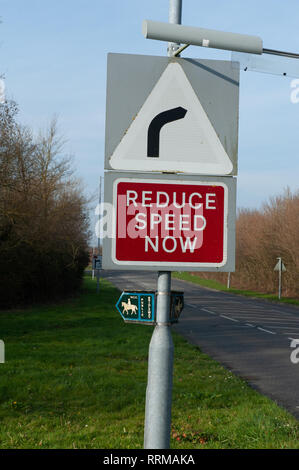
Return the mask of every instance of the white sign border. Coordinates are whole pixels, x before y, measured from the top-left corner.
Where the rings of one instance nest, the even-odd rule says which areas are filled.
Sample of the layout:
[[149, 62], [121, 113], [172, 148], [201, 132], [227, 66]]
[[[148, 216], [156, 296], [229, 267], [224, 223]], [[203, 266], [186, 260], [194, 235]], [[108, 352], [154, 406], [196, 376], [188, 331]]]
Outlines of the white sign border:
[[[124, 177], [125, 178], [119, 177], [113, 183], [113, 206], [115, 215], [112, 222], [112, 259], [113, 263], [119, 266], [144, 266], [145, 268], [149, 266], [164, 267], [179, 267], [190, 268], [192, 271], [192, 267], [208, 268], [210, 267], [217, 268], [221, 268], [227, 263], [228, 243], [228, 188], [225, 183], [214, 181], [201, 181], [197, 183], [196, 181], [169, 180], [163, 179], [142, 178], [137, 180], [132, 178]], [[167, 184], [196, 185], [200, 186], [204, 185], [209, 186], [222, 186], [224, 189], [224, 217], [223, 240], [223, 261], [220, 263], [192, 263], [188, 262], [184, 263], [180, 262], [162, 262], [146, 261], [119, 261], [116, 257], [116, 232], [117, 210], [117, 185], [121, 182], [156, 183]]]
[[[230, 175], [233, 171], [233, 164], [226, 152], [214, 128], [181, 65], [176, 62], [170, 62], [167, 66], [163, 73], [132, 122], [114, 151], [109, 160], [110, 165], [113, 170], [138, 171], [156, 171], [160, 172], [167, 171], [172, 171], [184, 173], [207, 175], [224, 176]], [[190, 110], [197, 119], [198, 128], [203, 131], [205, 141], [210, 147], [210, 151], [220, 159], [217, 163], [213, 162], [192, 161], [186, 160], [186, 155], [182, 154], [179, 160], [167, 160], [160, 158], [143, 157], [146, 153], [146, 137], [144, 137], [144, 148], [139, 155], [128, 158], [130, 151], [130, 143], [132, 146], [132, 137], [130, 136], [141, 134], [143, 129], [148, 129], [148, 116], [157, 114], [168, 109], [170, 105], [165, 108], [161, 108], [158, 100], [160, 89], [164, 92], [173, 80], [172, 77], [174, 77], [183, 96], [183, 100], [178, 100]], [[199, 159], [202, 150], [197, 143], [196, 148], [197, 155]], [[168, 140], [168, 146], [172, 145], [172, 141]], [[170, 148], [169, 153], [173, 154], [173, 149]], [[152, 114], [152, 107], [157, 108]]]

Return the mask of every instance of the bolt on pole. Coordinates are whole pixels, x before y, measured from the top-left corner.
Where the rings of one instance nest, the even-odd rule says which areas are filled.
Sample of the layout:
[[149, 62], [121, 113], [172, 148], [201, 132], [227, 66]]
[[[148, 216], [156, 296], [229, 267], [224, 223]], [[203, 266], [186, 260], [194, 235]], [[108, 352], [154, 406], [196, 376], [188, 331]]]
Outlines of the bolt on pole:
[[[144, 449], [168, 449], [170, 445], [171, 421], [172, 389], [173, 365], [174, 348], [170, 328], [170, 307], [171, 285], [171, 272], [168, 271], [158, 272], [157, 291], [157, 324], [153, 333], [149, 348], [148, 369], [148, 379], [146, 395], [145, 423], [144, 434]], [[169, 5], [169, 23], [181, 24], [182, 0], [170, 0]], [[168, 50], [168, 56], [173, 56], [175, 52], [179, 47], [179, 44], [169, 43]]]

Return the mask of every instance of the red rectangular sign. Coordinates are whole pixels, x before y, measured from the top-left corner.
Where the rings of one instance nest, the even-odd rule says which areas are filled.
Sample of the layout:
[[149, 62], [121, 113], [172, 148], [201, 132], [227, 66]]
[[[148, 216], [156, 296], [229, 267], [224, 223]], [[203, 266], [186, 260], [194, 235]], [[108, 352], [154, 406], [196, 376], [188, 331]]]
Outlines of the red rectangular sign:
[[223, 183], [202, 182], [198, 184], [194, 182], [167, 181], [143, 179], [135, 180], [128, 178], [119, 178], [114, 182], [113, 195], [113, 203], [115, 210], [112, 250], [112, 258], [114, 263], [122, 265], [147, 265], [175, 266], [186, 266], [219, 267], [224, 265], [227, 260], [227, 203], [228, 193], [227, 186]]

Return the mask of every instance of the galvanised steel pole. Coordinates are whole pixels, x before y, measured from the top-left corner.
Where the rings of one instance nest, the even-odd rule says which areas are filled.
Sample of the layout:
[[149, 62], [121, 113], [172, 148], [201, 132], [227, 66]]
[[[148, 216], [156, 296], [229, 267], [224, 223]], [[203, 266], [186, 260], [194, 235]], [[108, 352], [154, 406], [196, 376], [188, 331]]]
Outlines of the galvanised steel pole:
[[[182, 0], [170, 0], [169, 3], [169, 23], [174, 24], [181, 24], [182, 10]], [[173, 56], [174, 52], [181, 46], [179, 44], [170, 42], [168, 45], [168, 56]]]
[[[102, 176], [100, 176], [99, 191], [99, 207], [101, 207], [102, 199]], [[100, 270], [98, 269], [96, 269], [97, 281], [97, 288], [96, 290], [98, 294], [100, 290]], [[101, 241], [100, 237], [100, 233], [99, 232], [98, 239], [98, 256], [100, 256]], [[99, 211], [99, 214], [101, 213], [100, 209]], [[99, 215], [99, 221], [101, 216]]]
[[169, 310], [171, 282], [171, 277], [169, 272], [158, 272], [157, 313], [157, 324], [153, 333], [149, 348], [148, 369], [148, 379], [146, 395], [144, 442], [144, 449], [168, 449], [170, 445], [171, 415], [172, 389], [173, 361], [173, 354], [174, 350], [169, 321]]
[[279, 262], [279, 282], [278, 297], [279, 301], [281, 298], [282, 282], [282, 258], [278, 258]]
[[[172, 391], [173, 362], [174, 348], [170, 328], [170, 306], [171, 284], [171, 271], [158, 272], [157, 293], [157, 311], [156, 315], [157, 323], [152, 336], [149, 348], [148, 369], [148, 379], [146, 395], [145, 423], [144, 436], [144, 449], [168, 449], [170, 445], [171, 419]], [[181, 24], [182, 0], [170, 0], [169, 5], [169, 23]], [[168, 55], [171, 57], [180, 45], [173, 43], [169, 43], [168, 50]]]

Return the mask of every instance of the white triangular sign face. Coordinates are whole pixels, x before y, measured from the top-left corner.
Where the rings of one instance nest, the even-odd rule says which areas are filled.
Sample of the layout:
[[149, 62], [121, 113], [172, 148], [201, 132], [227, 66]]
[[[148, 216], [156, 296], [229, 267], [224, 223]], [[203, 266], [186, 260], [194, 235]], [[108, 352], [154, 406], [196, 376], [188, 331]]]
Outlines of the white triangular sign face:
[[178, 63], [170, 63], [163, 73], [110, 158], [110, 164], [113, 169], [147, 171], [181, 172], [214, 175], [226, 175], [232, 173], [233, 165], [182, 68]]

